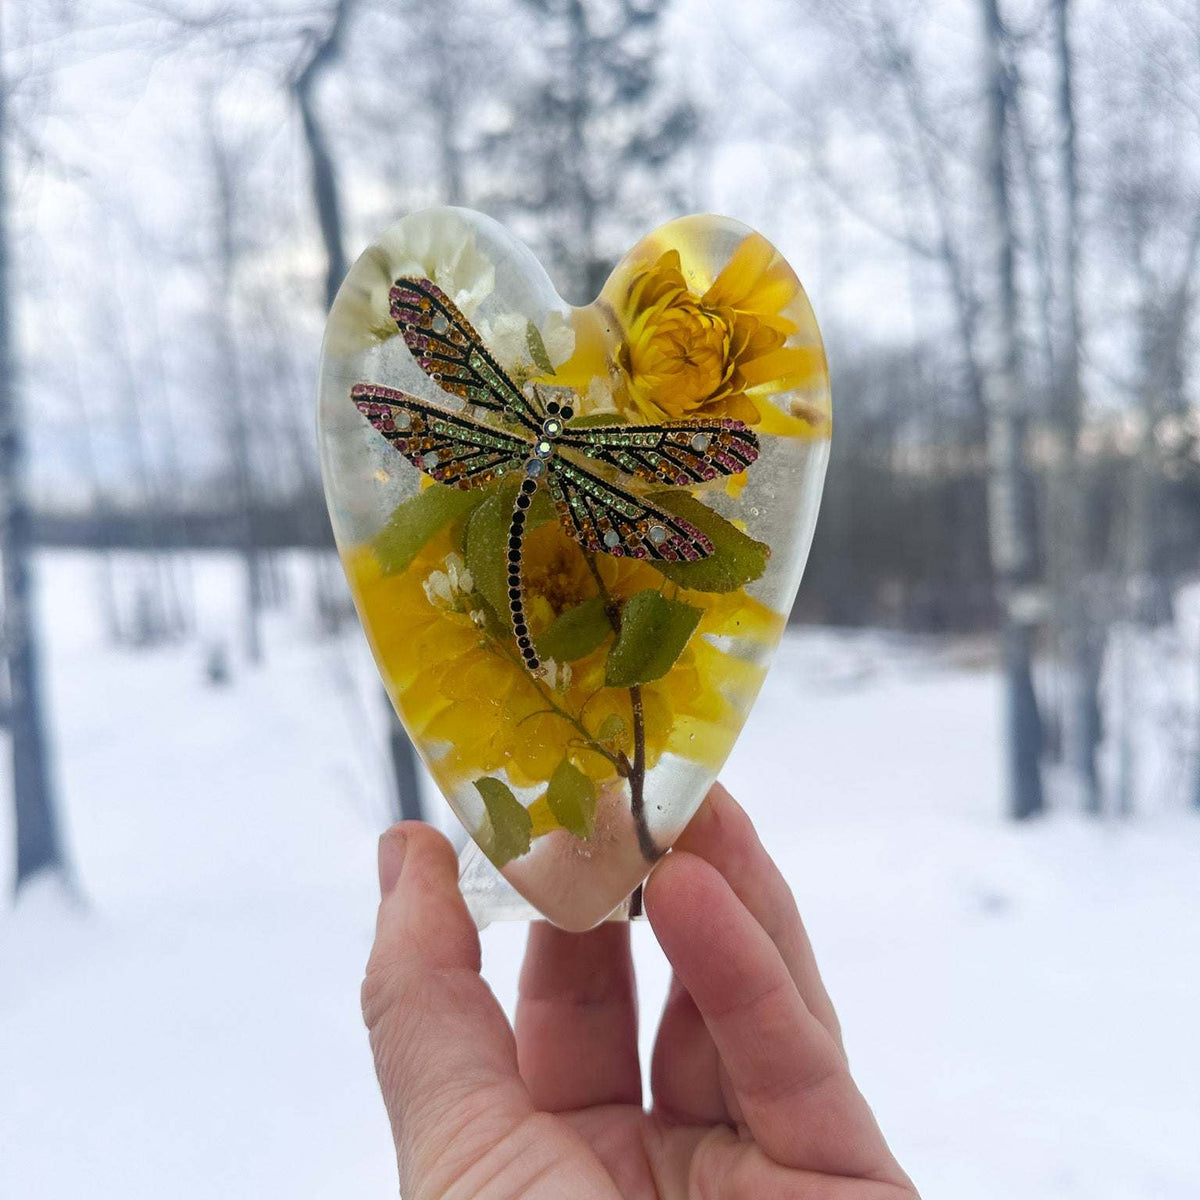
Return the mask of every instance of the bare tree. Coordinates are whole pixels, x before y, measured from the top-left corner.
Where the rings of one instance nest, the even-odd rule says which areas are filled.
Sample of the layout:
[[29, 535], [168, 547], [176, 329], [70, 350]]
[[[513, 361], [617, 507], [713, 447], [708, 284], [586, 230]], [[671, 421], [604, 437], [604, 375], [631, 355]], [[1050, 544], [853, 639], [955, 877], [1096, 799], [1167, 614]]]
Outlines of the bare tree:
[[1097, 612], [1089, 572], [1088, 476], [1080, 444], [1085, 400], [1082, 386], [1081, 351], [1084, 334], [1080, 297], [1080, 194], [1074, 61], [1071, 39], [1071, 0], [1053, 0], [1054, 46], [1057, 63], [1057, 104], [1062, 205], [1062, 256], [1061, 287], [1063, 322], [1056, 355], [1052, 415], [1058, 433], [1060, 460], [1049, 521], [1052, 570], [1058, 598], [1060, 624], [1063, 629], [1067, 676], [1066, 757], [1082, 793], [1084, 811], [1094, 815], [1101, 811], [1102, 799], [1097, 757], [1103, 731], [1099, 695], [1104, 633], [1103, 615]]
[[65, 870], [65, 858], [56, 816], [41, 689], [40, 652], [33, 596], [31, 521], [25, 489], [24, 432], [19, 405], [19, 386], [12, 332], [12, 273], [5, 147], [9, 133], [7, 115], [8, 81], [0, 74], [0, 556], [3, 560], [3, 643], [7, 696], [2, 710], [11, 736], [11, 764], [15, 813], [16, 855], [15, 885], [17, 889], [43, 870]]
[[[291, 91], [300, 114], [310, 159], [312, 203], [319, 223], [326, 262], [325, 303], [327, 309], [331, 307], [346, 270], [342, 211], [336, 170], [315, 101], [315, 90], [320, 78], [336, 63], [354, 7], [353, 0], [338, 0], [328, 25], [322, 30], [309, 31], [303, 56], [292, 78]], [[414, 748], [385, 691], [383, 697], [389, 728], [388, 737], [398, 815], [404, 819], [419, 819], [423, 816], [418, 771]]]
[[228, 462], [231, 471], [239, 546], [244, 567], [243, 640], [245, 656], [252, 663], [260, 663], [263, 656], [261, 613], [263, 605], [263, 577], [261, 553], [255, 527], [256, 491], [251, 441], [239, 364], [235, 308], [236, 280], [239, 251], [236, 226], [234, 169], [229, 149], [222, 139], [214, 108], [210, 102], [207, 134], [209, 163], [216, 207], [216, 269], [214, 273], [215, 293], [212, 313], [215, 359], [214, 376]]
[[624, 240], [630, 223], [641, 233], [652, 224], [654, 212], [681, 200], [667, 169], [680, 157], [696, 129], [696, 112], [689, 98], [671, 93], [660, 77], [656, 50], [661, 7], [624, 0], [524, 0], [535, 21], [535, 32], [545, 65], [537, 80], [522, 81], [515, 100], [516, 118], [504, 135], [493, 140], [498, 181], [494, 203], [517, 220], [537, 216], [528, 228], [560, 280], [566, 296], [576, 302], [591, 301], [600, 290], [614, 262], [613, 230]]
[[989, 532], [993, 564], [1000, 590], [1006, 704], [1009, 812], [1016, 820], [1031, 817], [1044, 809], [1040, 767], [1041, 727], [1033, 681], [1032, 664], [1035, 613], [1029, 588], [1037, 572], [1032, 496], [1026, 460], [1026, 437], [1029, 419], [1028, 402], [1024, 393], [1016, 269], [1016, 237], [1011, 197], [1008, 152], [1011, 83], [1005, 60], [1005, 34], [997, 0], [981, 0], [984, 34], [984, 80], [987, 92], [984, 161], [995, 295], [991, 307], [985, 390], [988, 410]]

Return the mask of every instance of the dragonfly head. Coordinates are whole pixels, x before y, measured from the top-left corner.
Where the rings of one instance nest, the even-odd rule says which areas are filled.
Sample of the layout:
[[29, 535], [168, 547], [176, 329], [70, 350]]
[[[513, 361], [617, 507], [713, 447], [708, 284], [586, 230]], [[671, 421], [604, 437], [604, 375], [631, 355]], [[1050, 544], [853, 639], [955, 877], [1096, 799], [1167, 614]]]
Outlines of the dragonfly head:
[[574, 417], [574, 411], [571, 405], [562, 405], [556, 400], [549, 400], [544, 405], [545, 417], [542, 427], [545, 437], [552, 440], [561, 434], [567, 421]]

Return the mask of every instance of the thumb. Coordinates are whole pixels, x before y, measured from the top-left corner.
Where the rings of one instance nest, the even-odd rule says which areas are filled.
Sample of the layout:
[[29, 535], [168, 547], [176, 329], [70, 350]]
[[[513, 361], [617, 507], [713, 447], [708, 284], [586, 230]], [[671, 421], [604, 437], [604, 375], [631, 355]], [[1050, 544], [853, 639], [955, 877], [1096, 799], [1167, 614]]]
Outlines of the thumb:
[[379, 852], [381, 898], [375, 939], [362, 989], [362, 1005], [379, 1080], [396, 1145], [402, 1192], [405, 1196], [445, 1195], [459, 1176], [517, 1130], [533, 1114], [533, 1105], [519, 1076], [514, 1036], [501, 1008], [480, 975], [480, 946], [477, 932], [457, 886], [457, 859], [446, 837], [418, 821], [393, 826], [381, 838]]

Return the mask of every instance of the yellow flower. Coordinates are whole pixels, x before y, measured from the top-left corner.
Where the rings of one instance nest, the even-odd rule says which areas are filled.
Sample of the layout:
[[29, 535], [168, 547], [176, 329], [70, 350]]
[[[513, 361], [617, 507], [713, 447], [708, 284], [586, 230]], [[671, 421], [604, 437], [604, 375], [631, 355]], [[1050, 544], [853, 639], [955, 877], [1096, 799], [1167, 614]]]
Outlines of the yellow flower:
[[[438, 781], [449, 791], [484, 775], [504, 773], [512, 787], [529, 789], [544, 784], [565, 757], [599, 784], [618, 778], [621, 758], [632, 754], [633, 711], [630, 691], [605, 687], [605, 661], [614, 636], [572, 664], [555, 664], [554, 681], [533, 679], [521, 665], [506, 627], [490, 626], [472, 577], [455, 550], [460, 540], [446, 529], [430, 540], [405, 571], [385, 576], [368, 545], [348, 556], [348, 569], [364, 626], [396, 707]], [[704, 634], [773, 644], [782, 629], [782, 618], [741, 592], [720, 595], [680, 592], [679, 597], [703, 610], [696, 633], [668, 674], [641, 687], [647, 768], [668, 751], [716, 768], [730, 749], [763, 676], [761, 668], [715, 647]], [[532, 531], [524, 542], [527, 610], [534, 636], [540, 635], [557, 616], [598, 594], [599, 586], [581, 550], [553, 520]], [[594, 563], [608, 595], [617, 603], [644, 589], [662, 587], [663, 577], [646, 563], [600, 555]]]
[[798, 326], [784, 313], [800, 293], [800, 284], [786, 263], [760, 234], [746, 236], [711, 285], [699, 296], [688, 287], [678, 249], [668, 249], [647, 265], [635, 270], [616, 302], [623, 336], [615, 357], [635, 419], [664, 420], [692, 416], [733, 417], [754, 425], [763, 422], [768, 395], [808, 386], [825, 368], [820, 347], [785, 345]]

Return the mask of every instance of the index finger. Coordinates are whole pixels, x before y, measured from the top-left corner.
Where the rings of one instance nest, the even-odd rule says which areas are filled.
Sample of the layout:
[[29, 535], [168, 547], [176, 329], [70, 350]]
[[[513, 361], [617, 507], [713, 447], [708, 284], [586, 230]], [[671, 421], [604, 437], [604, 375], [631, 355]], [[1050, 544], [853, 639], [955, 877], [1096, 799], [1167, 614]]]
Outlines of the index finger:
[[904, 1184], [907, 1180], [888, 1149], [871, 1112], [852, 1080], [838, 1042], [806, 1006], [775, 944], [712, 864], [686, 852], [672, 852], [654, 871], [646, 887], [646, 906], [653, 928], [678, 977], [692, 997], [716, 1045], [748, 1125], [760, 1148], [776, 1163], [811, 1171]]
[[807, 1007], [842, 1047], [842, 1035], [836, 1012], [820, 975], [813, 949], [791, 890], [775, 862], [766, 851], [748, 815], [720, 782], [713, 784], [705, 800], [675, 844], [675, 849], [688, 851], [708, 861], [724, 877], [743, 904], [774, 941]]

